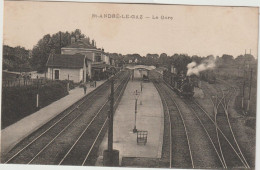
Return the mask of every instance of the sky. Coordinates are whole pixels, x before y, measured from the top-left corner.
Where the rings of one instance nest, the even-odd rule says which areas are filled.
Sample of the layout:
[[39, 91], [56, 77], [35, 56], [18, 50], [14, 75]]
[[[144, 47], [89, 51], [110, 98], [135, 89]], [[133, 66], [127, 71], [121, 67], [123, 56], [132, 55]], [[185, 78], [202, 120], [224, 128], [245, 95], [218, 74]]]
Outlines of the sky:
[[[258, 8], [250, 7], [228, 7], [169, 5], [121, 4], [111, 4], [60, 2], [41, 2], [19, 1], [4, 1], [4, 19], [3, 42], [5, 45], [16, 46], [22, 46], [28, 49], [32, 49], [43, 36], [47, 34], [53, 34], [59, 31], [72, 31], [79, 28], [83, 33], [96, 41], [98, 47], [103, 47], [105, 51], [111, 53], [115, 52], [125, 54], [138, 53], [143, 56], [149, 53], [155, 53], [160, 54], [164, 52], [170, 55], [177, 53], [182, 53], [190, 55], [208, 56], [207, 55], [221, 56], [224, 54], [229, 54], [235, 57], [251, 50], [252, 55], [257, 57], [258, 41]], [[121, 18], [101, 18], [93, 17], [94, 15], [103, 16], [106, 14], [114, 14], [121, 17]], [[123, 18], [127, 15], [131, 16], [135, 18]]]

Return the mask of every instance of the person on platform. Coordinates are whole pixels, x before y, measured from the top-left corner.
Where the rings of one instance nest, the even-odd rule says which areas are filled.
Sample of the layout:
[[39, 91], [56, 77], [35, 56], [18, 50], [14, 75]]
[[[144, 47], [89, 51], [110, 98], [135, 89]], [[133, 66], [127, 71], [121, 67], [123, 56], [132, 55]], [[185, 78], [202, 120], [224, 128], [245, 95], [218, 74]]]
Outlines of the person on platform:
[[84, 94], [86, 94], [87, 88], [87, 87], [86, 83], [83, 83]]

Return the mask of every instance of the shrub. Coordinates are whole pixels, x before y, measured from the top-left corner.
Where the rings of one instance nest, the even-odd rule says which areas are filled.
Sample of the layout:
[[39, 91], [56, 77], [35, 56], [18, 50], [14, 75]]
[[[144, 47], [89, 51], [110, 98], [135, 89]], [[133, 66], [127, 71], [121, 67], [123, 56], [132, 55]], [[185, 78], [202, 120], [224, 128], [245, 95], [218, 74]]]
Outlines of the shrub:
[[69, 80], [60, 80], [57, 82], [60, 82], [65, 86], [67, 87], [67, 83], [69, 83], [69, 86], [70, 90], [75, 88], [77, 86], [76, 82], [75, 84], [72, 80], [67, 81]]
[[[36, 104], [36, 97], [38, 90], [36, 86], [23, 86], [21, 87], [17, 87], [3, 88], [2, 91], [2, 128], [4, 128], [12, 124], [26, 116], [27, 116], [36, 111], [37, 111]], [[54, 82], [48, 82], [44, 85], [40, 87], [39, 88], [39, 105], [40, 107], [44, 107], [57, 100], [67, 95], [67, 85], [66, 87], [63, 83], [56, 81], [52, 81]]]

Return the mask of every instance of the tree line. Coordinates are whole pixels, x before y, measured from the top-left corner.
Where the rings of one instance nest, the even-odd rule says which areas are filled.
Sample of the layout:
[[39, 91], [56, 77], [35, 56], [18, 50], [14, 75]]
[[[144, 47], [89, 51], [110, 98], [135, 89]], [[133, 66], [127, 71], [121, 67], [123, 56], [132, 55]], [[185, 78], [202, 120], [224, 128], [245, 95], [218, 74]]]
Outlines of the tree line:
[[187, 70], [186, 66], [193, 61], [194, 61], [198, 64], [199, 64], [206, 59], [215, 60], [216, 67], [244, 67], [245, 65], [249, 65], [253, 66], [257, 64], [256, 60], [253, 55], [250, 54], [240, 55], [235, 58], [232, 55], [224, 54], [221, 57], [219, 56], [214, 57], [213, 55], [209, 55], [205, 57], [194, 55], [190, 56], [186, 54], [177, 54], [177, 53], [171, 56], [167, 55], [166, 53], [156, 54], [152, 54], [148, 53], [146, 56], [142, 56], [138, 54], [130, 54], [124, 55], [116, 53], [110, 53], [108, 55], [115, 59], [119, 61], [119, 63], [129, 63], [129, 60], [133, 61], [135, 64], [150, 65], [148, 66], [153, 65], [157, 67], [165, 67], [169, 69], [172, 65], [177, 69], [177, 70], [186, 72]]
[[[52, 35], [48, 34], [43, 36], [33, 48], [31, 51], [19, 46], [14, 48], [6, 45], [3, 46], [3, 69], [7, 69], [12, 71], [35, 70], [42, 72], [46, 71], [46, 63], [51, 52], [52, 53], [61, 54], [61, 48], [67, 46], [71, 44], [71, 38], [74, 37], [76, 41], [80, 39], [85, 38], [90, 45], [94, 43], [90, 41], [90, 38], [83, 34], [82, 34], [80, 29], [76, 29], [75, 31], [69, 32], [62, 32], [60, 31]], [[117, 65], [122, 65], [130, 61], [137, 64], [160, 66], [169, 68], [172, 64], [178, 70], [182, 71], [186, 71], [187, 64], [193, 61], [199, 63], [206, 58], [212, 58], [212, 57], [216, 59], [216, 64], [218, 67], [235, 66], [242, 66], [246, 64], [256, 64], [256, 59], [250, 54], [240, 55], [235, 58], [232, 55], [224, 54], [220, 57], [219, 55], [215, 57], [211, 55], [205, 57], [194, 55], [190, 56], [186, 54], [179, 54], [169, 55], [165, 53], [157, 54], [152, 54], [148, 53], [145, 57], [137, 53], [124, 55], [119, 53], [105, 53], [113, 58]]]
[[25, 71], [31, 70], [30, 59], [30, 51], [25, 49], [26, 48], [18, 46], [16, 47], [12, 47], [5, 45], [3, 47], [3, 70], [7, 70], [20, 72]]

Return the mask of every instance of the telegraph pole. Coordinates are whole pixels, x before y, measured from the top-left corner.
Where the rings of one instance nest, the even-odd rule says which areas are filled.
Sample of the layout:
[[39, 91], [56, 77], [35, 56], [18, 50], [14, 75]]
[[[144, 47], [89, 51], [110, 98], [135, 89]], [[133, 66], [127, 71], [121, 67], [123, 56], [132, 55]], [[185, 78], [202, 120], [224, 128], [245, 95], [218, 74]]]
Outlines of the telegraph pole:
[[53, 79], [53, 74], [54, 62], [54, 57], [52, 52], [51, 56], [52, 54], [52, 81]]
[[38, 74], [37, 76], [37, 89], [36, 102], [36, 106], [38, 110], [39, 108], [39, 83]]
[[251, 96], [252, 80], [252, 76], [253, 70], [251, 67], [250, 83], [249, 90], [249, 97], [247, 105], [247, 113], [249, 111], [249, 107]]
[[69, 86], [69, 73], [68, 75], [68, 79], [67, 88], [68, 93], [70, 89]]
[[[245, 59], [244, 62], [244, 70], [243, 83], [242, 97], [242, 109], [244, 109], [244, 98], [245, 88], [246, 74], [246, 58]], [[246, 57], [246, 49], [245, 48], [245, 53], [244, 58], [245, 56]]]
[[113, 150], [113, 122], [114, 104], [114, 80], [112, 76], [111, 81], [111, 86], [110, 103], [110, 109], [108, 113], [108, 149], [103, 151], [103, 165], [106, 166], [119, 166], [119, 151], [117, 150]]
[[243, 83], [242, 96], [242, 110], [244, 107], [244, 98], [245, 84], [245, 70], [244, 70]]
[[114, 81], [112, 77], [111, 84], [111, 88], [110, 103], [110, 111], [107, 113], [109, 113], [108, 116], [109, 127], [108, 132], [108, 151], [111, 152], [112, 152], [113, 148], [113, 118], [114, 102]]

